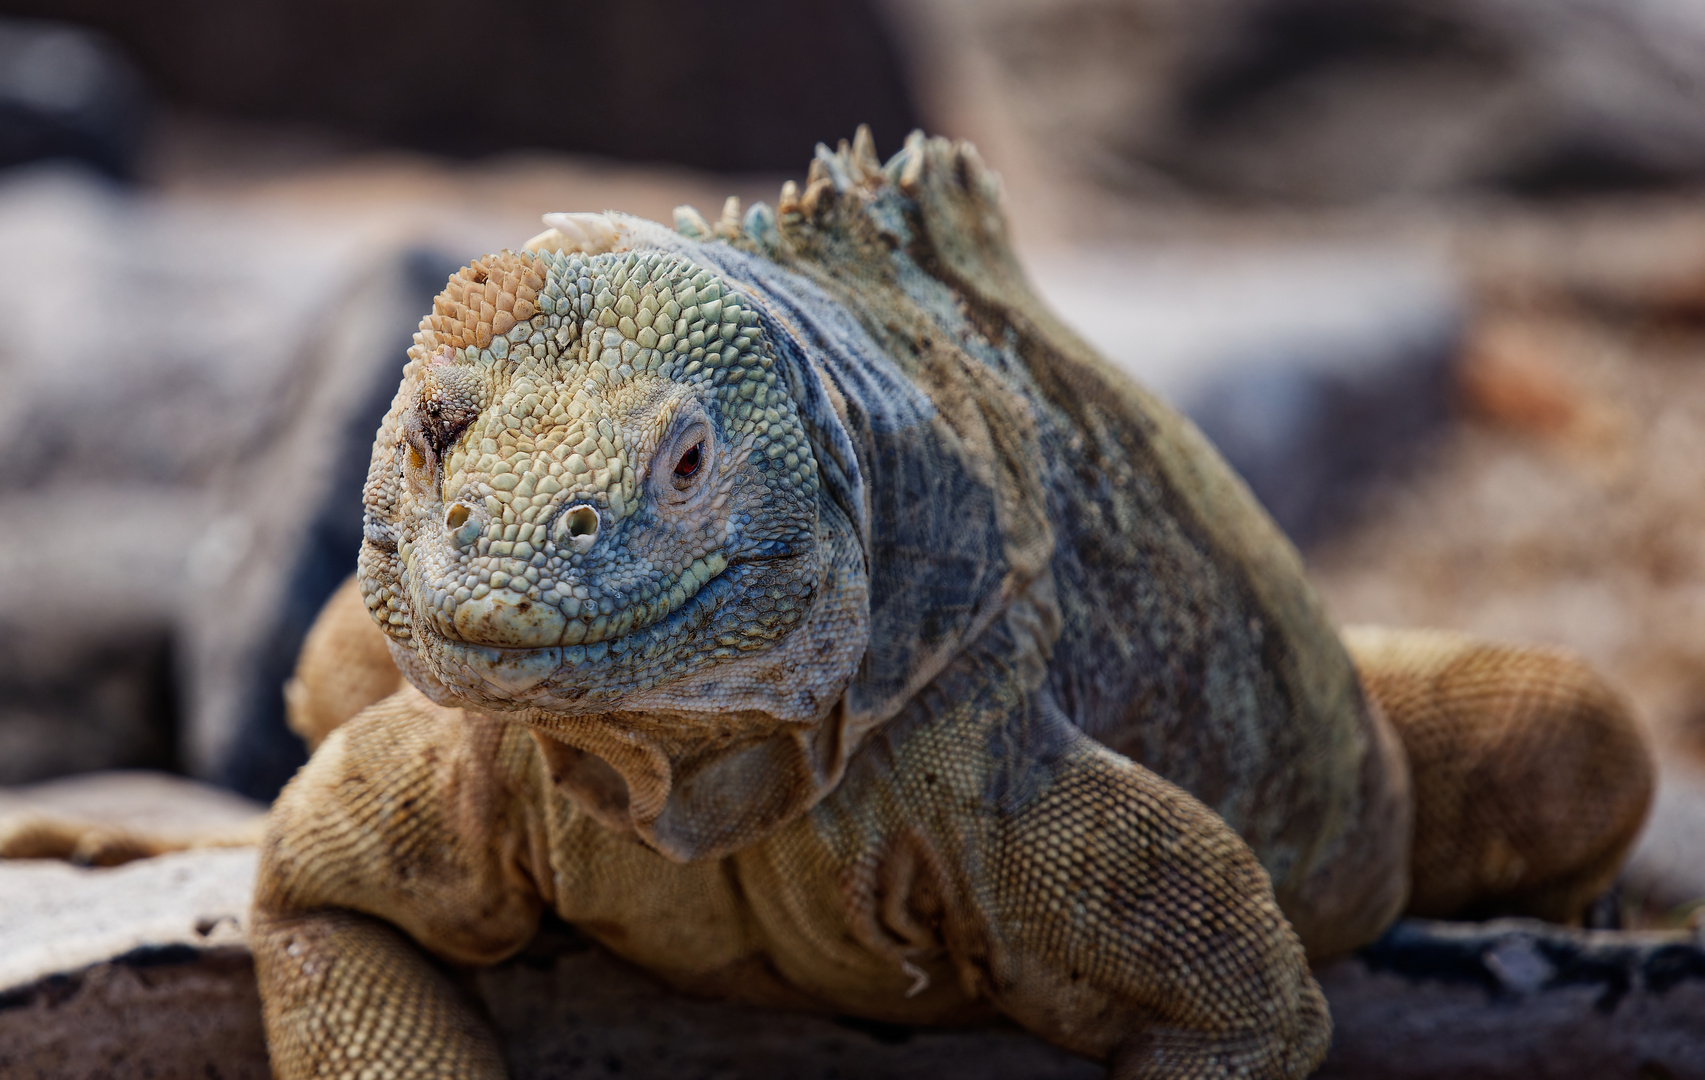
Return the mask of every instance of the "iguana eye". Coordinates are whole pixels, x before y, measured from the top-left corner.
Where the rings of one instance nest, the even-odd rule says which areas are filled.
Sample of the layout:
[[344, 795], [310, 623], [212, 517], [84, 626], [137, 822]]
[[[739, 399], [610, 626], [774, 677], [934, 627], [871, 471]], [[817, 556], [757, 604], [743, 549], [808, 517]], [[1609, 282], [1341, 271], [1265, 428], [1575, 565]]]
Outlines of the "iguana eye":
[[437, 486], [439, 458], [428, 437], [421, 429], [419, 423], [412, 418], [405, 428], [404, 474], [410, 488], [418, 495], [429, 495]]
[[421, 405], [423, 432], [435, 454], [442, 456], [446, 448], [451, 446], [477, 415], [475, 409], [428, 400]]
[[707, 490], [706, 478], [715, 474], [717, 457], [713, 433], [703, 415], [692, 415], [684, 422], [677, 425], [673, 434], [664, 441], [657, 454], [656, 475], [659, 482], [656, 490], [665, 503], [679, 505], [698, 498], [700, 493]]
[[699, 472], [701, 464], [703, 444], [700, 440], [682, 455], [675, 465], [674, 472], [677, 477], [690, 478]]

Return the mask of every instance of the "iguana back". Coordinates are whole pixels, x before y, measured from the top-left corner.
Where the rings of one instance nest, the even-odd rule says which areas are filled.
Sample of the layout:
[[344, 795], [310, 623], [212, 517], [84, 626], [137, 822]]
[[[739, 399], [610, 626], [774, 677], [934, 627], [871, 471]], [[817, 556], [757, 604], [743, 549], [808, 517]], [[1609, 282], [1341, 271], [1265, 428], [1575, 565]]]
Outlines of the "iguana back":
[[1349, 657], [1307, 582], [1295, 551], [1195, 427], [1094, 354], [1038, 301], [1011, 255], [994, 183], [969, 148], [919, 142], [912, 154], [940, 158], [929, 184], [882, 174], [867, 150], [820, 151], [804, 196], [779, 208], [804, 220], [783, 239], [762, 222], [698, 253], [731, 278], [744, 282], [791, 331], [778, 339], [806, 342], [856, 448], [868, 510], [872, 645], [847, 694], [852, 710], [880, 724], [994, 617], [1025, 620], [1037, 674], [1035, 707], [1055, 711], [1085, 733], [1180, 785], [1218, 812], [1254, 849], [1311, 955], [1328, 955], [1371, 939], [1396, 915], [1407, 892], [1408, 777], [1393, 734], [1371, 715]]

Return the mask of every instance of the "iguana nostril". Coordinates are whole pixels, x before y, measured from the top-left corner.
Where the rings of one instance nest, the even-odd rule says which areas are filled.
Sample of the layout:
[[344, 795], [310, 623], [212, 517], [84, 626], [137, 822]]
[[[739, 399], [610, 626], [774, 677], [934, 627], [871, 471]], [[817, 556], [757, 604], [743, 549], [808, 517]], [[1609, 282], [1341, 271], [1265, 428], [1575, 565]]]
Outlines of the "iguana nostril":
[[553, 529], [553, 538], [559, 546], [570, 546], [579, 551], [586, 551], [595, 540], [600, 524], [600, 520], [596, 509], [589, 505], [582, 504], [567, 508], [557, 519]]
[[580, 506], [571, 510], [566, 516], [567, 526], [569, 535], [573, 537], [594, 535], [598, 530], [598, 518], [595, 510], [588, 506]]
[[445, 521], [446, 527], [452, 530], [460, 528], [467, 520], [469, 516], [469, 509], [463, 504], [454, 504], [447, 510]]

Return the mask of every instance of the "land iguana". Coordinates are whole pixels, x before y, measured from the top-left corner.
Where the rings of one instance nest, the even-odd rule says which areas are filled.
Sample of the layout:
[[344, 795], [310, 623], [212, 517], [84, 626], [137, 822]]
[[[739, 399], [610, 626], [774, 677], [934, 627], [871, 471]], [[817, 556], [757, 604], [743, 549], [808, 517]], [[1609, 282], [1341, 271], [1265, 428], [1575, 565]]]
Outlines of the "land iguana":
[[441, 966], [492, 964], [522, 948], [547, 909], [683, 990], [910, 1024], [971, 1024], [999, 1014], [1123, 1077], [1304, 1076], [1324, 1057], [1331, 1023], [1308, 963], [1371, 942], [1400, 914], [1577, 917], [1612, 880], [1649, 804], [1653, 774], [1643, 737], [1620, 698], [1573, 655], [1430, 633], [1332, 628], [1288, 543], [1192, 425], [1101, 360], [1036, 299], [1010, 251], [996, 183], [969, 145], [915, 135], [884, 165], [863, 129], [849, 146], [819, 150], [804, 187], [712, 223], [683, 207], [672, 229], [617, 213], [557, 215], [522, 249], [476, 259], [453, 276], [423, 321], [373, 450], [358, 576], [327, 608], [292, 689], [293, 716], [319, 748], [275, 804], [263, 848], [250, 933], [278, 1077], [502, 1076], [502, 1052]]

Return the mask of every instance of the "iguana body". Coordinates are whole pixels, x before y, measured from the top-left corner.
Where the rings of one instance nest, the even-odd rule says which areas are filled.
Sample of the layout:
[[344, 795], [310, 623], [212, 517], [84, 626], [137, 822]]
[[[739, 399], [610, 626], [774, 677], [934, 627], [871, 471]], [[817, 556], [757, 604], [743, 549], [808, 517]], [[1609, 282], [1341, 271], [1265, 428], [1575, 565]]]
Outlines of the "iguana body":
[[[529, 251], [480, 259], [454, 278], [423, 326], [374, 450], [359, 590], [411, 683], [332, 732], [275, 807], [257, 889], [253, 939], [277, 1075], [500, 1075], [499, 1051], [428, 957], [488, 964], [523, 946], [546, 907], [675, 984], [709, 993], [905, 1022], [956, 1024], [999, 1012], [1124, 1076], [1305, 1075], [1325, 1053], [1330, 1023], [1306, 961], [1370, 941], [1404, 908], [1414, 802], [1404, 752], [1305, 582], [1296, 555], [1192, 427], [1088, 353], [1031, 295], [1007, 248], [993, 183], [968, 148], [915, 137], [884, 169], [862, 133], [852, 148], [820, 155], [805, 191], [715, 230], [689, 212], [677, 233], [618, 215], [564, 218]], [[1400, 647], [1379, 662], [1387, 695], [1442, 739], [1520, 714], [1532, 748], [1594, 747], [1593, 768], [1554, 755], [1566, 798], [1602, 809], [1606, 828], [1562, 843], [1561, 869], [1529, 860], [1502, 818], [1448, 843], [1504, 846], [1443, 900], [1492, 906], [1536, 894], [1567, 915], [1605, 886], [1643, 813], [1650, 786], [1643, 746], [1619, 705], [1588, 678], [1561, 726], [1491, 669], [1461, 706], [1437, 689], [1450, 649], [1413, 658]], [[1580, 671], [1568, 658], [1520, 652], [1522, 672]]]

